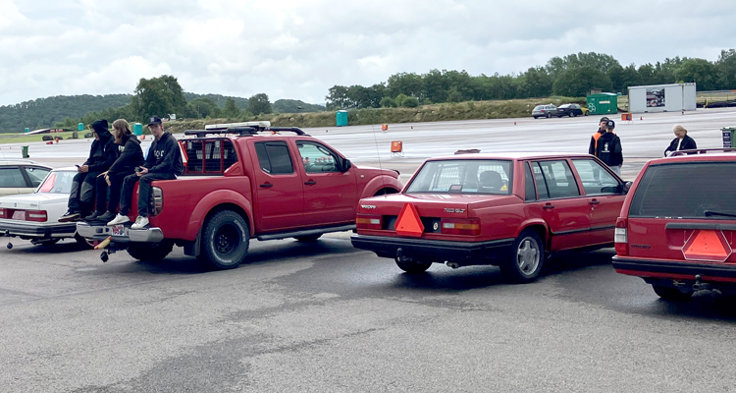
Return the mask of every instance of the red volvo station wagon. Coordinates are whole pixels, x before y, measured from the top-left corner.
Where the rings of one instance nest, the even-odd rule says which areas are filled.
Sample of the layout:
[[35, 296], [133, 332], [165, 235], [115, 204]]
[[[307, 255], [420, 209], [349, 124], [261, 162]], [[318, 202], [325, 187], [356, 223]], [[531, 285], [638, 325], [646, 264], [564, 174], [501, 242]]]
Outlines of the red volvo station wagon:
[[612, 246], [616, 220], [630, 183], [624, 182], [596, 157], [584, 154], [519, 153], [472, 154], [433, 158], [425, 161], [400, 193], [361, 199], [357, 211], [357, 233], [351, 237], [352, 244], [358, 248], [374, 251], [378, 256], [393, 258], [400, 269], [410, 273], [424, 272], [434, 263], [445, 263], [451, 267], [486, 264], [499, 265], [506, 276], [517, 283], [535, 280], [541, 272], [547, 253], [565, 250]]
[[736, 293], [736, 164], [736, 152], [723, 152], [730, 149], [702, 149], [676, 152], [677, 156], [653, 160], [645, 164], [627, 196], [616, 224], [615, 243], [616, 254], [613, 258], [613, 266], [619, 273], [641, 277], [652, 286], [655, 293], [664, 299], [673, 300], [686, 300], [697, 290], [716, 290], [722, 292]]

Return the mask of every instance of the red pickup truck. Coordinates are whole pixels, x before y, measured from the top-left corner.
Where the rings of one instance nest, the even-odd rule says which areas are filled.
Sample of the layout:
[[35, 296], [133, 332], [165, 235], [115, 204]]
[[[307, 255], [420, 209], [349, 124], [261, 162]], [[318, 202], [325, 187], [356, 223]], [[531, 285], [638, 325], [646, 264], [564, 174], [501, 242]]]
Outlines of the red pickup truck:
[[174, 244], [183, 246], [186, 254], [198, 257], [217, 269], [235, 268], [246, 258], [250, 239], [266, 240], [293, 237], [300, 241], [314, 241], [325, 233], [355, 229], [356, 206], [360, 198], [398, 192], [401, 188], [397, 171], [372, 168], [359, 168], [330, 146], [296, 128], [275, 128], [265, 121], [207, 126], [205, 130], [189, 130], [180, 141], [186, 171], [179, 179], [153, 182], [152, 203], [155, 213], [150, 218], [150, 227], [139, 230], [130, 229], [128, 225], [105, 226], [78, 222], [79, 234], [90, 240], [112, 241], [102, 256], [104, 262], [109, 252], [126, 249], [133, 258], [145, 260], [161, 260], [170, 252]]

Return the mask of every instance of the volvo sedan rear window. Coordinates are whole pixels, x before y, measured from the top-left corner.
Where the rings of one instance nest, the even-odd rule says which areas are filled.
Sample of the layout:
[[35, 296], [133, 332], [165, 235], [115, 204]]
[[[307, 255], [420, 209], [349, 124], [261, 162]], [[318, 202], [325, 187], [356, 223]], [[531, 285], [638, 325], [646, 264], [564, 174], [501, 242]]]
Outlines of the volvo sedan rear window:
[[736, 171], [736, 163], [731, 162], [714, 163], [687, 163], [650, 166], [643, 176], [634, 196], [633, 196], [629, 214], [630, 217], [659, 217], [682, 218], [732, 219], [736, 218], [736, 183], [733, 176]]
[[451, 193], [474, 194], [492, 194], [507, 195], [511, 193], [511, 160], [473, 160], [453, 159], [449, 160], [429, 161], [422, 167], [407, 189], [406, 193]]

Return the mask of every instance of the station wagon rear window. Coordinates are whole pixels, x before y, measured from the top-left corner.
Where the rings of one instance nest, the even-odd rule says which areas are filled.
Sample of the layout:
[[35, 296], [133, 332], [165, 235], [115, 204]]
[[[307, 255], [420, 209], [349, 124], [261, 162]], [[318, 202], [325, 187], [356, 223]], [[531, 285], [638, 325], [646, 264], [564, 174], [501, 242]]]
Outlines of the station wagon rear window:
[[454, 159], [448, 160], [429, 161], [422, 167], [407, 189], [406, 193], [447, 193], [470, 194], [490, 194], [507, 195], [511, 193], [511, 160], [481, 160], [477, 159], [469, 160]]
[[712, 163], [692, 163], [657, 165], [653, 165], [648, 168], [635, 192], [632, 201], [629, 213], [629, 217], [659, 217], [713, 219], [736, 219], [736, 182], [733, 177], [736, 172], [736, 163], [732, 162]]

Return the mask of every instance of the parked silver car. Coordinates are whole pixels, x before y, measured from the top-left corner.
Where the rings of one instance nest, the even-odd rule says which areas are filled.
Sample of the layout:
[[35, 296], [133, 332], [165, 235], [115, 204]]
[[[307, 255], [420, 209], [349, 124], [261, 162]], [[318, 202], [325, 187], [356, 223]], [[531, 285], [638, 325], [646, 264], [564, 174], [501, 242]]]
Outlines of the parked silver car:
[[532, 111], [532, 116], [536, 119], [540, 117], [544, 117], [549, 118], [553, 116], [557, 116], [557, 107], [551, 103], [546, 105], [536, 105]]

